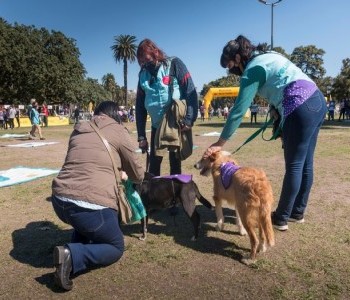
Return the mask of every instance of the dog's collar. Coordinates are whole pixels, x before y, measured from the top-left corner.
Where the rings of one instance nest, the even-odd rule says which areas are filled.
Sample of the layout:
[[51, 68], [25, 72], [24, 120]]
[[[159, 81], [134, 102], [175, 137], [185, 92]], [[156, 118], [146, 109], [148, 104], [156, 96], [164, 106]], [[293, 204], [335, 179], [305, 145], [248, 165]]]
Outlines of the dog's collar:
[[225, 189], [228, 189], [231, 183], [232, 176], [235, 172], [241, 168], [241, 167], [236, 165], [232, 162], [225, 162], [220, 165], [220, 171], [222, 183]]

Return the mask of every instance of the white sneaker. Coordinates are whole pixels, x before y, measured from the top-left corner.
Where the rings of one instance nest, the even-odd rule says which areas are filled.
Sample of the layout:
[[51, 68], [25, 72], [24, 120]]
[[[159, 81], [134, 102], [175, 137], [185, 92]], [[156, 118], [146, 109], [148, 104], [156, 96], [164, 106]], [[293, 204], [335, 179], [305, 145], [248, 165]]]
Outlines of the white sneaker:
[[305, 219], [304, 218], [298, 219], [291, 217], [288, 219], [288, 222], [293, 222], [299, 224], [301, 224], [305, 222]]

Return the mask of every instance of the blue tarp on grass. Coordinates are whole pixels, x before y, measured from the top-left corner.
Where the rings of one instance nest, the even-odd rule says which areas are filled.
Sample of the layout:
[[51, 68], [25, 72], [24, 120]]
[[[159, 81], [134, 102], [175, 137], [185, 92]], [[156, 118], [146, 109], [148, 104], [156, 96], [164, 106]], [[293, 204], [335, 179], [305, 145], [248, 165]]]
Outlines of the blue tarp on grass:
[[54, 174], [56, 174], [60, 171], [58, 170], [43, 168], [31, 168], [19, 166], [6, 170], [0, 170], [0, 188], [3, 187], [9, 186], [26, 182], [31, 181], [36, 179]]

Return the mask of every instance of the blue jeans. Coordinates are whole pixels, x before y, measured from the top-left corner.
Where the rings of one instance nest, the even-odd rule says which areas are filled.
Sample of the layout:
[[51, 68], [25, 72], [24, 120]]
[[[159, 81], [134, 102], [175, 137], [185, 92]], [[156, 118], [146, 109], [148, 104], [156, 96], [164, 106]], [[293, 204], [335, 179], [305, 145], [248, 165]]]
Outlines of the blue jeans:
[[[157, 129], [152, 127], [151, 134], [150, 156], [150, 163], [149, 172], [156, 176], [160, 176], [161, 166], [161, 162], [162, 164], [163, 157], [155, 155], [155, 137], [156, 131]], [[169, 152], [169, 153], [170, 175], [181, 174], [181, 162], [180, 158], [177, 158], [175, 152]]]
[[312, 96], [296, 109], [291, 114], [287, 116], [283, 125], [283, 137], [285, 168], [285, 172], [282, 189], [275, 217], [280, 221], [287, 221], [290, 216], [295, 217], [299, 217], [303, 216], [308, 202], [310, 192], [313, 182], [313, 165], [314, 153], [320, 128], [323, 122], [327, 111], [326, 102], [322, 93], [318, 89]]
[[66, 244], [71, 253], [72, 263], [72, 273], [74, 274], [85, 270], [92, 267], [103, 266], [109, 265], [119, 260], [123, 254], [124, 250], [124, 242], [123, 235], [119, 226], [118, 215], [117, 211], [109, 208], [98, 210], [93, 210], [81, 207], [69, 202], [62, 201], [53, 195], [52, 198], [52, 205], [58, 217], [64, 222], [71, 225], [74, 229], [70, 243]]

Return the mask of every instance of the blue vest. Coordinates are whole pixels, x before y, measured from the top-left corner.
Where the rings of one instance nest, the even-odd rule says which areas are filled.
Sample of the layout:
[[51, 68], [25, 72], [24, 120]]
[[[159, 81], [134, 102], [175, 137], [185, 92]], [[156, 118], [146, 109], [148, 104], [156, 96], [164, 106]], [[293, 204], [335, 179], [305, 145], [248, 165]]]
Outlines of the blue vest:
[[145, 107], [151, 118], [152, 127], [158, 128], [165, 113], [170, 106], [173, 99], [180, 99], [180, 95], [179, 86], [176, 78], [174, 77], [172, 78], [173, 82], [173, 95], [170, 95], [170, 87], [171, 79], [169, 75], [170, 71], [171, 62], [172, 58], [167, 59], [167, 65], [163, 64], [159, 67], [156, 78], [151, 75], [147, 70], [143, 69], [140, 73], [139, 78], [139, 82], [141, 87], [145, 93]]

